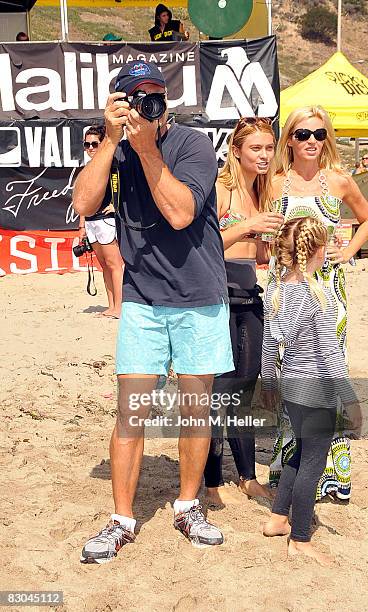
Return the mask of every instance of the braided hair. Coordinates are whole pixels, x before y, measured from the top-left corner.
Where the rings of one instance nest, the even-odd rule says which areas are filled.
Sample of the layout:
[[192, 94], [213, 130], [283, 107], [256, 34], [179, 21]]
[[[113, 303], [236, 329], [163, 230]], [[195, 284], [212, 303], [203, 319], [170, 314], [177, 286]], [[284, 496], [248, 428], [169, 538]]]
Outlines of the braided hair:
[[315, 254], [320, 247], [326, 245], [328, 241], [328, 235], [327, 228], [319, 219], [312, 217], [293, 218], [282, 225], [276, 235], [274, 245], [276, 289], [272, 296], [273, 317], [277, 314], [280, 306], [280, 294], [281, 280], [283, 269], [292, 270], [298, 267], [300, 272], [308, 283], [311, 293], [318, 299], [323, 311], [326, 307], [326, 296], [321, 286], [313, 275], [307, 271], [307, 266], [308, 262]]

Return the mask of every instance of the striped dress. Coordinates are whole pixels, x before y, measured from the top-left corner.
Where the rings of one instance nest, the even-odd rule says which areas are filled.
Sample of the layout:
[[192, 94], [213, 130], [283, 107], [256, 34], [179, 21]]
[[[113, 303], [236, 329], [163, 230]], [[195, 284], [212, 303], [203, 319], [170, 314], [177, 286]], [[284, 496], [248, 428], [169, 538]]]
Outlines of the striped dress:
[[[333, 237], [334, 231], [340, 220], [340, 208], [342, 201], [338, 198], [329, 194], [326, 177], [320, 173], [321, 195], [299, 196], [289, 195], [291, 184], [291, 178], [289, 174], [286, 178], [282, 197], [273, 202], [273, 210], [284, 215], [286, 220], [304, 216], [312, 216], [321, 220], [326, 226], [331, 237]], [[351, 494], [351, 465], [350, 442], [342, 433], [343, 428], [342, 407], [340, 404], [338, 411], [337, 424], [337, 431], [331, 445], [325, 470], [318, 485], [316, 499], [319, 500], [327, 494], [334, 494], [341, 499], [349, 499]], [[316, 277], [321, 284], [330, 291], [335, 303], [336, 323], [336, 334], [340, 348], [346, 360], [347, 356], [346, 344], [347, 340], [347, 327], [345, 277], [341, 264], [331, 264], [327, 259], [323, 266], [316, 273]], [[277, 486], [281, 473], [282, 468], [295, 451], [295, 442], [286, 409], [281, 405], [279, 417], [279, 426], [270, 467], [270, 486]], [[279, 356], [279, 367], [282, 362], [282, 350], [280, 347]], [[271, 262], [269, 279], [273, 278]]]

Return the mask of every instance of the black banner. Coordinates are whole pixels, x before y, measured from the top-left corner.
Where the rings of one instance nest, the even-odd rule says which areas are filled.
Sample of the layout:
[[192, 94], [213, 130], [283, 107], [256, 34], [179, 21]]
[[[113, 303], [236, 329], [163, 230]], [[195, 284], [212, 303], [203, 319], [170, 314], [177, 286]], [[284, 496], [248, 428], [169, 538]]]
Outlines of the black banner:
[[101, 119], [97, 117], [95, 121], [87, 120], [22, 121], [0, 122], [0, 191], [1, 195], [0, 212], [0, 227], [7, 229], [22, 230], [70, 230], [78, 227], [78, 217], [74, 212], [72, 206], [72, 192], [74, 183], [80, 169], [89, 159], [83, 151], [84, 133], [92, 123], [101, 123]]
[[30, 43], [26, 45], [0, 45], [0, 227], [7, 229], [61, 230], [77, 228], [77, 217], [72, 209], [72, 187], [81, 166], [88, 161], [82, 146], [85, 132], [90, 125], [102, 122], [103, 110], [109, 89], [123, 61], [137, 60], [158, 61], [167, 79], [169, 96], [169, 110], [175, 114], [177, 121], [201, 130], [211, 138], [220, 167], [226, 158], [228, 138], [239, 116], [269, 116], [277, 118], [274, 125], [276, 133], [279, 102], [279, 83], [275, 36], [249, 41], [216, 41], [200, 44], [178, 43], [134, 45], [99, 45], [44, 43]]
[[21, 168], [9, 168], [6, 175], [2, 172], [0, 178], [0, 190], [2, 194], [2, 200], [0, 208], [0, 227], [5, 229], [24, 230], [70, 230], [78, 228], [78, 217], [72, 207], [72, 196], [73, 186], [79, 170], [75, 168]]
[[196, 112], [202, 107], [200, 86], [199, 45], [195, 43], [175, 43], [121, 44], [51, 43], [0, 44], [0, 119], [87, 118], [102, 115], [108, 95], [113, 89], [114, 81], [123, 64], [133, 60], [155, 62], [164, 74], [168, 87], [169, 108], [178, 112]]
[[201, 84], [203, 109], [209, 121], [220, 121], [237, 120], [243, 116], [249, 117], [254, 115], [273, 118], [278, 116], [280, 96], [280, 88], [276, 47], [276, 39], [274, 36], [248, 41], [240, 41], [236, 40], [224, 43], [216, 41], [201, 44], [200, 64], [201, 72]]

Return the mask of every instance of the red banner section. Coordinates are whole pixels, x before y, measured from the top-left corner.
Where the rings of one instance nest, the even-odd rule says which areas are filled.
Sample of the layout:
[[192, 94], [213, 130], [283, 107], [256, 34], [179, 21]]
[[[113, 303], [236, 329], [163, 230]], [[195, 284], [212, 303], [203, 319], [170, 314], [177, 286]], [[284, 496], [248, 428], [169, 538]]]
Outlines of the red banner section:
[[[49, 272], [62, 274], [68, 272], [87, 271], [87, 256], [90, 263], [90, 253], [79, 258], [74, 256], [72, 249], [79, 243], [78, 232], [74, 231], [66, 232], [49, 232], [41, 231], [23, 232], [0, 229], [0, 277], [9, 274], [50, 273]], [[101, 269], [96, 258], [93, 253], [94, 269]]]
[[[91, 263], [91, 253], [79, 258], [75, 257], [72, 249], [79, 243], [78, 231], [61, 232], [53, 231], [38, 231], [26, 232], [0, 229], [0, 276], [11, 274], [47, 273], [51, 272], [62, 274], [68, 272], [87, 271], [87, 262]], [[337, 233], [342, 240], [342, 247], [347, 246], [352, 236], [352, 224], [348, 221], [339, 224]], [[92, 253], [93, 266], [95, 270], [102, 270], [94, 253]], [[269, 266], [257, 266], [262, 269]]]

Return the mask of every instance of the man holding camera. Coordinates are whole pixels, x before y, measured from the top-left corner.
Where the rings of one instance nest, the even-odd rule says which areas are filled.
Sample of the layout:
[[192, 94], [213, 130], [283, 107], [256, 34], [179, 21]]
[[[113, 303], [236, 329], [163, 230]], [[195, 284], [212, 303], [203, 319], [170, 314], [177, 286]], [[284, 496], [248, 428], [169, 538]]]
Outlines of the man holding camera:
[[[213, 378], [215, 374], [233, 370], [231, 343], [229, 335], [227, 293], [222, 242], [217, 221], [215, 183], [217, 175], [217, 162], [211, 142], [204, 134], [190, 128], [168, 123], [165, 80], [156, 65], [142, 62], [130, 62], [123, 67], [116, 79], [115, 92], [109, 96], [105, 112], [106, 136], [94, 157], [78, 176], [73, 199], [75, 208], [82, 215], [91, 215], [111, 193], [107, 186], [110, 180], [117, 204], [117, 215], [120, 222], [119, 243], [125, 266], [123, 284], [123, 305], [117, 343], [117, 370], [119, 389], [117, 421], [110, 442], [111, 471], [115, 511], [108, 526], [87, 542], [82, 551], [81, 563], [103, 563], [111, 560], [123, 545], [134, 541], [133, 503], [142, 459], [144, 442], [144, 420], [151, 410], [144, 402], [133, 412], [128, 398], [153, 394], [160, 375], [167, 375], [171, 361], [178, 376], [180, 396], [187, 400], [179, 405], [186, 424], [181, 426], [179, 444], [180, 472], [180, 494], [174, 505], [174, 524], [195, 546], [222, 544], [223, 537], [219, 529], [207, 522], [196, 499], [208, 453], [210, 430], [208, 419]], [[197, 426], [191, 424], [191, 418], [206, 424]], [[119, 172], [110, 175], [111, 168], [116, 166]], [[127, 140], [122, 140], [124, 128]]]

